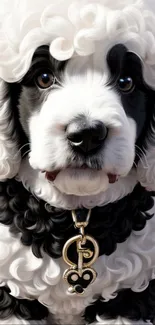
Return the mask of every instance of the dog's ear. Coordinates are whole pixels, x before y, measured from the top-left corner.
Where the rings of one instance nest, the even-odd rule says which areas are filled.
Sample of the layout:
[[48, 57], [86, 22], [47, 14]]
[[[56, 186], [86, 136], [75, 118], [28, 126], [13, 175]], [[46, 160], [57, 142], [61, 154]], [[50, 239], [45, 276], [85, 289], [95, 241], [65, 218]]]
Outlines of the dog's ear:
[[14, 116], [14, 111], [13, 103], [11, 99], [11, 93], [10, 95], [9, 85], [2, 80], [0, 78], [0, 181], [2, 181], [9, 178], [13, 178], [18, 173], [20, 165], [21, 159], [20, 151], [18, 145], [18, 138], [17, 133]]
[[143, 137], [143, 146], [141, 152], [139, 152], [139, 157], [140, 159], [137, 168], [138, 181], [140, 182], [143, 187], [150, 191], [155, 191], [155, 92], [151, 91], [149, 95], [149, 105], [147, 106], [149, 114], [149, 120], [146, 124], [144, 130], [145, 136], [145, 140]]

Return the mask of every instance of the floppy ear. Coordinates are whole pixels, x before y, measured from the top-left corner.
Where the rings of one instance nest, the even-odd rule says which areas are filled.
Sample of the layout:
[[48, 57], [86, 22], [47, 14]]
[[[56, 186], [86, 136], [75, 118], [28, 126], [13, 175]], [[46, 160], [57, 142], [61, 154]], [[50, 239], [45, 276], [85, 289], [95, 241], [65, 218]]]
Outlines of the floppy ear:
[[144, 153], [141, 155], [137, 168], [138, 181], [142, 184], [141, 185], [150, 191], [155, 191], [155, 93], [152, 93], [152, 96], [150, 93], [150, 98], [148, 110], [150, 110], [151, 114], [150, 119], [149, 126], [146, 125], [145, 129], [149, 128], [146, 131], [146, 136], [144, 144]]
[[0, 79], [0, 181], [2, 181], [8, 178], [12, 178], [18, 173], [20, 165], [21, 159], [20, 152], [18, 146], [18, 138], [16, 133], [16, 129], [15, 125], [14, 116], [11, 97], [8, 84], [4, 82], [4, 81]]

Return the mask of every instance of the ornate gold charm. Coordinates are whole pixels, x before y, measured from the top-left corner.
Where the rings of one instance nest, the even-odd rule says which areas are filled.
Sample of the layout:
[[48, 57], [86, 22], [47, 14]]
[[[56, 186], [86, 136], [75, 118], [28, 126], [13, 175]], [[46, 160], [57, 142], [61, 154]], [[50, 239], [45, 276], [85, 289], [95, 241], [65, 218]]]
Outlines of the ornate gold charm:
[[[95, 270], [90, 266], [95, 262], [99, 255], [99, 248], [97, 243], [95, 239], [90, 236], [85, 234], [85, 228], [88, 224], [90, 218], [91, 210], [89, 210], [86, 220], [83, 222], [77, 220], [76, 213], [75, 211], [72, 211], [72, 215], [74, 223], [75, 223], [75, 227], [79, 229], [80, 234], [73, 237], [68, 240], [65, 244], [63, 250], [63, 255], [64, 261], [71, 267], [65, 271], [63, 277], [67, 282], [70, 286], [68, 290], [70, 293], [83, 294], [85, 289], [92, 283], [96, 280], [97, 274]], [[72, 245], [76, 244], [77, 259], [77, 263], [70, 260], [68, 256], [68, 252]], [[90, 245], [91, 249], [87, 248], [88, 244]]]

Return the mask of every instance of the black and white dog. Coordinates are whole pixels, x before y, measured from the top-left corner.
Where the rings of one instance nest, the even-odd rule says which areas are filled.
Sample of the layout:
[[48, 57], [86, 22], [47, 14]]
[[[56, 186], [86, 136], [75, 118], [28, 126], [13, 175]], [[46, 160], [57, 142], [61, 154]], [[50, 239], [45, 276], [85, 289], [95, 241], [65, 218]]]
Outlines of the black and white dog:
[[[0, 324], [68, 324], [138, 324], [153, 323], [155, 316], [155, 212], [153, 196], [155, 195], [155, 18], [152, 12], [146, 9], [142, 1], [122, 0], [97, 0], [93, 2], [89, 0], [76, 2], [69, 0], [54, 1], [50, 0], [15, 1], [6, 4], [1, 25], [0, 44], [1, 48], [0, 61], [0, 244]], [[81, 217], [91, 212], [89, 222], [85, 231], [97, 241], [99, 249], [99, 255], [92, 267], [97, 273], [96, 280], [87, 286], [88, 274], [82, 278], [84, 290], [82, 295], [68, 291], [68, 283], [63, 280], [63, 273], [68, 267], [62, 256], [63, 248], [67, 241], [78, 234], [71, 216], [73, 211]], [[70, 260], [76, 260], [76, 247], [72, 247], [69, 253]], [[77, 273], [71, 278], [73, 287], [77, 282]]]

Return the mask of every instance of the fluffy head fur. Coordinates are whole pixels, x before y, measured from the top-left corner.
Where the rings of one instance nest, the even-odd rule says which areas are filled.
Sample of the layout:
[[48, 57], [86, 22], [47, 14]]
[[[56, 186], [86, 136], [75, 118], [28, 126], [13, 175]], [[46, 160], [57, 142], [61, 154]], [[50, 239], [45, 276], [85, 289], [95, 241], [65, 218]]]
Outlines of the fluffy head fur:
[[[97, 0], [90, 2], [90, 0], [82, 0], [78, 1], [68, 0], [60, 0], [56, 1], [47, 0], [43, 1], [39, 0], [29, 1], [12, 0], [10, 6], [10, 1], [6, 0], [1, 0], [1, 14], [0, 57], [1, 68], [0, 71], [0, 77], [9, 82], [20, 80], [28, 70], [35, 50], [39, 46], [45, 44], [50, 45], [50, 52], [52, 56], [59, 60], [65, 60], [78, 55], [86, 56], [100, 50], [100, 46], [104, 46], [104, 54], [112, 46], [118, 42], [125, 43], [129, 49], [137, 52], [145, 62], [146, 70], [155, 68], [154, 49], [152, 45], [154, 41], [154, 17], [151, 12], [146, 10], [145, 5], [145, 1], [136, 0], [126, 0], [114, 2], [113, 0]], [[151, 74], [146, 72], [147, 76], [152, 86]]]

